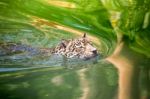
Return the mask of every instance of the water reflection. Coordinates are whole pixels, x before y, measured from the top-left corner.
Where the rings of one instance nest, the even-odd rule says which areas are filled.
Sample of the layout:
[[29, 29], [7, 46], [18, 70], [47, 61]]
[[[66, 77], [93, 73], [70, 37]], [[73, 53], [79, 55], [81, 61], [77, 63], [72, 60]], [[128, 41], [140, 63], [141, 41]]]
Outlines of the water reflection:
[[[73, 69], [56, 67], [54, 68], [47, 67], [49, 68], [42, 68], [30, 69], [19, 71], [12, 71], [0, 73], [0, 85], [1, 83], [0, 91], [1, 95], [0, 96], [4, 99], [14, 99], [18, 98], [25, 99], [29, 98], [30, 99], [32, 98], [47, 99], [87, 99], [87, 97], [90, 99], [112, 99], [112, 97], [116, 97], [117, 93], [117, 89], [118, 83], [117, 84], [118, 78], [117, 71], [112, 65], [105, 61], [100, 61], [94, 64], [88, 64], [89, 66], [85, 68], [75, 68]], [[84, 66], [86, 66], [85, 63]]]
[[[121, 99], [144, 99], [141, 97], [145, 97], [145, 99], [148, 99], [149, 97], [148, 93], [149, 93], [149, 85], [146, 83], [149, 82], [149, 67], [148, 67], [150, 63], [149, 58], [146, 56], [136, 52], [130, 49], [127, 44], [123, 42], [119, 42], [116, 48], [116, 49], [113, 54], [106, 59], [107, 60], [115, 66], [113, 67], [116, 67], [118, 71], [119, 79], [118, 81], [119, 85], [118, 98]], [[148, 88], [147, 88], [144, 90], [143, 91], [143, 86], [147, 86]], [[143, 70], [145, 71], [146, 68], [147, 70], [148, 71], [144, 73]], [[143, 94], [144, 91], [147, 94]], [[146, 77], [146, 79], [142, 79]], [[144, 83], [146, 84], [141, 84]]]

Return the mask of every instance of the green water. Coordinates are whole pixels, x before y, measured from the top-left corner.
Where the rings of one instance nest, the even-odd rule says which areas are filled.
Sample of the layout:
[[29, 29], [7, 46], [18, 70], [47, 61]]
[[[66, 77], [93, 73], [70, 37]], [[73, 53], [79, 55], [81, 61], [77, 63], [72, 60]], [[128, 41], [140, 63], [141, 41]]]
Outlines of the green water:
[[[140, 92], [140, 96], [132, 98], [130, 99], [145, 99], [149, 99], [150, 95], [150, 88], [149, 84], [150, 80], [149, 66], [150, 62], [149, 58], [150, 54], [150, 0], [75, 0], [0, 0], [0, 42], [9, 42], [20, 43], [32, 46], [33, 47], [42, 47], [46, 48], [55, 46], [63, 39], [69, 39], [81, 37], [85, 31], [88, 37], [90, 38], [100, 53], [99, 57], [88, 61], [78, 60], [73, 59], [66, 62], [63, 61], [62, 57], [54, 57], [30, 56], [28, 53], [16, 54], [5, 56], [0, 56], [0, 99], [34, 99], [32, 98], [41, 99], [117, 99], [119, 92], [119, 70], [112, 64], [104, 59], [108, 57], [114, 52], [118, 41], [124, 42], [126, 47], [124, 47], [121, 55], [134, 63], [135, 70], [138, 70], [138, 74], [133, 80], [137, 77], [139, 79], [132, 82], [137, 84]], [[132, 86], [132, 90], [137, 89], [137, 86]], [[123, 68], [125, 64], [121, 64]], [[86, 87], [88, 95], [86, 92]]]
[[[59, 68], [49, 68], [26, 70], [19, 71], [13, 72], [9, 72], [1, 73], [0, 78], [1, 79], [0, 83], [1, 85], [0, 90], [2, 99], [30, 99], [34, 98], [41, 99], [52, 99], [50, 98], [57, 99], [79, 99], [82, 95], [82, 86], [80, 85], [80, 81], [78, 71], [81, 69], [67, 69], [61, 68], [57, 67]], [[94, 64], [91, 68], [90, 66], [85, 73], [87, 78], [87, 80], [90, 84], [91, 90], [91, 92], [89, 96], [91, 99], [101, 99], [106, 98], [104, 99], [109, 99], [116, 96], [117, 90], [117, 85], [118, 87], [117, 80], [117, 76], [116, 69], [109, 64], [100, 63], [95, 65]]]

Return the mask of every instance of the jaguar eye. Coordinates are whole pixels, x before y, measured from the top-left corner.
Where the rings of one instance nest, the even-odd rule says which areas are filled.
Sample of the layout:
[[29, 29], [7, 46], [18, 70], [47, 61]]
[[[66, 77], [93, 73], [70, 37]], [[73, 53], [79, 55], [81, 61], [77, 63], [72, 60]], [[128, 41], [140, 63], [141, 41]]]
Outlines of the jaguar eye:
[[82, 40], [82, 43], [85, 43], [85, 40]]

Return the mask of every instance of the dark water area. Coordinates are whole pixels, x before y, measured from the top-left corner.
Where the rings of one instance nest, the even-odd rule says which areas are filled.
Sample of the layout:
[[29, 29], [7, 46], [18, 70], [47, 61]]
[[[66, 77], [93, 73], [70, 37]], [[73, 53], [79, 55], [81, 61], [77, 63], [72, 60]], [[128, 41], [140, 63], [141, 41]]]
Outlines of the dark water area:
[[[150, 99], [150, 25], [150, 0], [107, 0], [0, 0], [0, 99], [74, 99]], [[94, 47], [97, 48], [99, 56], [87, 60], [83, 60], [76, 58], [67, 59], [60, 55], [54, 55], [40, 54], [39, 48], [53, 48], [64, 39], [73, 39], [82, 37], [85, 32], [88, 39], [92, 42]], [[17, 44], [23, 44], [23, 46], [18, 46], [17, 51], [13, 53], [10, 53], [13, 48], [3, 48], [2, 45], [7, 45], [8, 43]]]

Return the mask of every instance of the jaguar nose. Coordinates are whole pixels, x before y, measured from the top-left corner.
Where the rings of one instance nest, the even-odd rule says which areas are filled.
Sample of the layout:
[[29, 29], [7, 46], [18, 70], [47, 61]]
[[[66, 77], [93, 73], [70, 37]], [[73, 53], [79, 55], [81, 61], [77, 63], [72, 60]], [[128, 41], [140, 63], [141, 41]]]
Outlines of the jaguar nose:
[[91, 51], [93, 52], [93, 54], [97, 55], [97, 50]]

